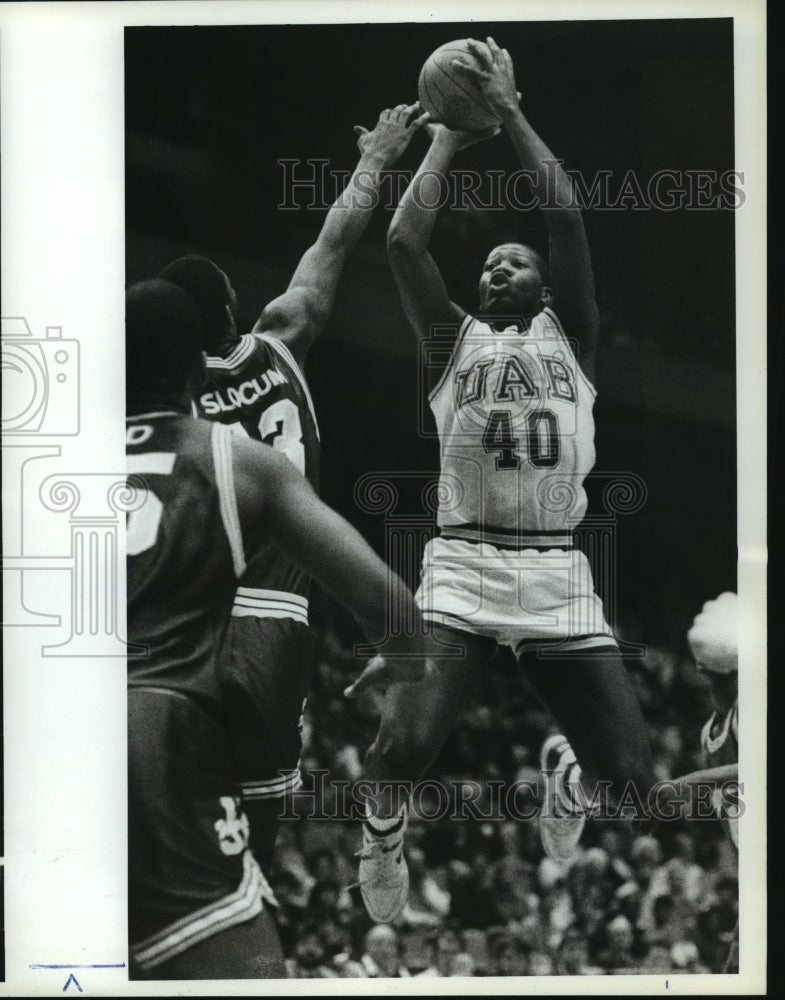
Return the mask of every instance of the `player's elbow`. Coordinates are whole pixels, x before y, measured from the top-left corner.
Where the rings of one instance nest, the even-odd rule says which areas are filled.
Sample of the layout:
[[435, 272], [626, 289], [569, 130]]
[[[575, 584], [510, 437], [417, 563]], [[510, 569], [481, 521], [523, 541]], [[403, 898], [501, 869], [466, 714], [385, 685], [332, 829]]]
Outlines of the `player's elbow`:
[[388, 231], [387, 242], [388, 255], [392, 261], [404, 261], [414, 259], [422, 253], [422, 249], [414, 238], [412, 233], [403, 226], [394, 222]]
[[332, 308], [333, 297], [327, 293], [321, 295], [309, 296], [306, 301], [304, 310], [305, 324], [306, 329], [312, 331], [314, 335], [323, 330], [329, 320]]

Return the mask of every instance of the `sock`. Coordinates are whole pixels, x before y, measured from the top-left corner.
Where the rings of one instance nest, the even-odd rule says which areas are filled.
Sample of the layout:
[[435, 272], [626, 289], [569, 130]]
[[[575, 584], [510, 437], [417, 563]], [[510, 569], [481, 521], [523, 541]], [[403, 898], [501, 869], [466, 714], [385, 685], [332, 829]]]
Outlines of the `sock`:
[[397, 815], [388, 818], [375, 816], [374, 815], [370, 805], [366, 804], [366, 818], [364, 822], [371, 832], [376, 835], [384, 835], [398, 830], [403, 827], [406, 816], [406, 807], [402, 808]]
[[580, 787], [581, 768], [575, 761], [571, 750], [567, 751], [574, 761], [564, 765], [564, 771], [556, 774], [555, 779], [556, 800], [558, 804], [564, 811], [568, 815], [583, 814], [582, 800], [576, 789]]

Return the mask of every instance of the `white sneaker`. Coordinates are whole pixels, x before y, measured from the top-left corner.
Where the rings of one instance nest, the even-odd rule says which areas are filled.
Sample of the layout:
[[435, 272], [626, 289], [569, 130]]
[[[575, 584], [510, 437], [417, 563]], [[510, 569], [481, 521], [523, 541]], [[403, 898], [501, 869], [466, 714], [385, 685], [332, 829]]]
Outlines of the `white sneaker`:
[[363, 822], [363, 848], [356, 854], [360, 858], [359, 871], [359, 885], [366, 910], [373, 921], [380, 924], [391, 923], [400, 915], [408, 899], [409, 883], [408, 867], [403, 856], [403, 845], [406, 826], [406, 813], [391, 831], [379, 835], [370, 829], [367, 822]]
[[554, 861], [561, 864], [569, 862], [574, 856], [584, 828], [586, 817], [581, 811], [570, 815], [558, 815], [563, 809], [555, 795], [554, 787], [557, 780], [564, 780], [565, 772], [570, 765], [577, 763], [576, 758], [566, 738], [559, 733], [547, 738], [542, 747], [540, 757], [540, 767], [542, 772], [550, 772], [544, 779], [547, 797], [544, 810], [540, 812], [539, 821], [540, 838], [546, 855]]

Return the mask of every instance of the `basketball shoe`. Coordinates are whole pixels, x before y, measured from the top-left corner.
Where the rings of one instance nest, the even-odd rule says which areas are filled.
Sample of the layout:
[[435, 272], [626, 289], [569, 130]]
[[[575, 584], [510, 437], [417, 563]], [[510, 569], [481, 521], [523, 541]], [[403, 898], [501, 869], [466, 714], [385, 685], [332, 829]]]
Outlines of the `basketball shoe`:
[[356, 854], [360, 858], [358, 883], [367, 912], [374, 922], [382, 924], [393, 922], [401, 913], [407, 901], [409, 886], [409, 872], [403, 853], [404, 836], [407, 823], [407, 813], [405, 809], [400, 816], [392, 821], [376, 820], [374, 827], [369, 820], [363, 821], [363, 848]]

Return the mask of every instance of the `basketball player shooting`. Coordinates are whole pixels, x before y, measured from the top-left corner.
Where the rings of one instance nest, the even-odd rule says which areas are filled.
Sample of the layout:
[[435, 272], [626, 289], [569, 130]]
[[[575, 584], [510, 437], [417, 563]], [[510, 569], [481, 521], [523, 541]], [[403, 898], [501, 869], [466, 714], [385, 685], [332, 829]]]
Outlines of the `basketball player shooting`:
[[[566, 174], [520, 109], [511, 56], [490, 38], [484, 43], [469, 41], [469, 57], [452, 61], [455, 70], [479, 89], [532, 179], [549, 234], [549, 263], [534, 248], [511, 242], [490, 251], [479, 280], [479, 311], [471, 316], [451, 300], [441, 274], [428, 248], [435, 223], [439, 183], [458, 151], [500, 131], [460, 132], [430, 123], [431, 146], [394, 216], [388, 239], [389, 258], [408, 320], [420, 339], [429, 337], [435, 324], [454, 327], [457, 336], [446, 369], [433, 375], [429, 399], [440, 437], [442, 494], [451, 498], [438, 513], [439, 534], [426, 545], [417, 602], [441, 642], [462, 647], [462, 657], [441, 659], [437, 670], [413, 693], [398, 685], [387, 690], [378, 736], [367, 754], [366, 776], [370, 781], [417, 780], [435, 759], [477, 679], [500, 645], [508, 645], [563, 733], [546, 741], [541, 762], [550, 779], [538, 819], [545, 851], [556, 860], [565, 862], [575, 850], [585, 819], [584, 804], [598, 780], [606, 783], [613, 802], [632, 781], [644, 802], [651, 784], [651, 757], [639, 704], [594, 587], [588, 559], [573, 546], [573, 534], [588, 505], [583, 483], [594, 464], [595, 354], [599, 324], [587, 235]], [[405, 904], [409, 881], [402, 849], [408, 809], [391, 809], [381, 793], [368, 807], [359, 879], [368, 913], [377, 922], [393, 921]], [[373, 679], [376, 661], [347, 693], [351, 696]], [[551, 501], [560, 494], [572, 497], [571, 505]], [[452, 486], [459, 482], [462, 496], [456, 500]]]

